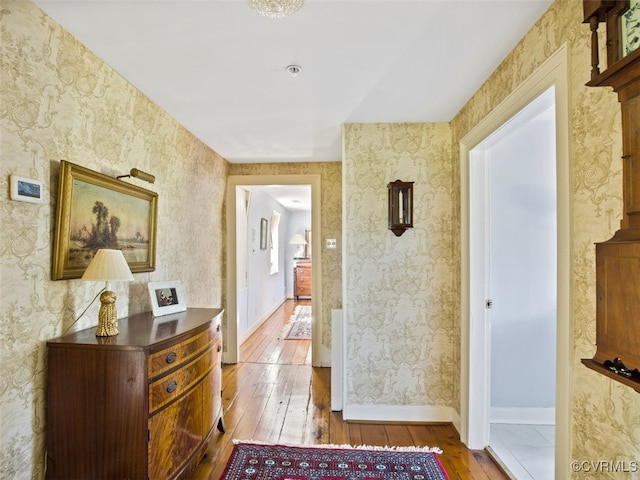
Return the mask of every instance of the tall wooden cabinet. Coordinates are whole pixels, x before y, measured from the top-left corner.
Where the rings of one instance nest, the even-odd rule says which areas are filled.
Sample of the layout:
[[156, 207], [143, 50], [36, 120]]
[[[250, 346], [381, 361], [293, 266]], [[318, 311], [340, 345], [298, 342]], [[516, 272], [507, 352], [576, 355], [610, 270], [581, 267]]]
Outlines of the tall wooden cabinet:
[[[596, 345], [597, 349], [593, 358], [582, 360], [586, 366], [640, 391], [640, 320], [637, 315], [640, 310], [640, 47], [640, 0], [584, 0], [584, 22], [589, 23], [592, 34], [592, 62], [591, 79], [586, 85], [594, 87], [612, 87], [617, 94], [621, 105], [622, 123], [623, 206], [624, 210], [620, 228], [610, 240], [596, 244]], [[600, 73], [598, 27], [603, 21], [606, 25], [605, 40], [607, 55], [607, 68]]]
[[119, 335], [111, 337], [96, 338], [94, 328], [48, 341], [47, 414], [47, 479], [122, 479], [159, 480], [184, 478], [191, 473], [203, 456], [215, 426], [223, 432], [221, 392], [222, 309], [189, 309], [184, 312], [154, 318], [150, 313], [139, 314], [119, 321]]

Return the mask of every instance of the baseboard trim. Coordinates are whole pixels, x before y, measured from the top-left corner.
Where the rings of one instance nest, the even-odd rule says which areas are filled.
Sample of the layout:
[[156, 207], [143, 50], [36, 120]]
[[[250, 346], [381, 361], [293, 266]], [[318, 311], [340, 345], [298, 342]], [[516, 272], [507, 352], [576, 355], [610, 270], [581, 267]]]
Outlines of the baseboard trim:
[[517, 424], [528, 424], [551, 425], [555, 425], [555, 408], [551, 407], [547, 408], [507, 407], [491, 407], [490, 414], [490, 423]]
[[263, 323], [271, 317], [275, 311], [283, 305], [286, 300], [286, 296], [269, 311], [264, 314], [251, 325], [239, 341], [237, 345], [242, 345]]
[[396, 422], [401, 423], [453, 423], [457, 430], [460, 424], [460, 419], [458, 414], [453, 408], [444, 406], [408, 406], [386, 405], [345, 405], [343, 411], [343, 418], [347, 421], [375, 422], [390, 423]]

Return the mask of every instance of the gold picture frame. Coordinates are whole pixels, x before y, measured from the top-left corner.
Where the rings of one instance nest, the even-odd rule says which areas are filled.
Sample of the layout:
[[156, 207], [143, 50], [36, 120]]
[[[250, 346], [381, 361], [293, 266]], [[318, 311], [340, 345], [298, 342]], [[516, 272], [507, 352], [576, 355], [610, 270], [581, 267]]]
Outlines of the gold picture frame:
[[63, 160], [60, 167], [55, 239], [53, 253], [52, 280], [80, 278], [97, 250], [103, 248], [121, 249], [132, 273], [155, 271], [157, 204], [157, 193]]

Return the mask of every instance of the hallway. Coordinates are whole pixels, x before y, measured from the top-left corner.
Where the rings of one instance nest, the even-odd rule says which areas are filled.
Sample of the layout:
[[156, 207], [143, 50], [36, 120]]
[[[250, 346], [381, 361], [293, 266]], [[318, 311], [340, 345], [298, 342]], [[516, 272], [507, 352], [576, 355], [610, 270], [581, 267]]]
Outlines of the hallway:
[[503, 480], [507, 479], [484, 451], [471, 451], [465, 448], [452, 425], [448, 424], [372, 424], [343, 422], [341, 412], [330, 411], [330, 368], [311, 368], [311, 340], [283, 340], [287, 325], [296, 305], [309, 305], [310, 301], [287, 300], [241, 347], [242, 363], [223, 366], [223, 404], [226, 433], [215, 432], [205, 457], [189, 480], [219, 480], [233, 448], [232, 439], [261, 441], [266, 443], [307, 444], [338, 444], [390, 446], [436, 446], [444, 450], [440, 459], [451, 480]]

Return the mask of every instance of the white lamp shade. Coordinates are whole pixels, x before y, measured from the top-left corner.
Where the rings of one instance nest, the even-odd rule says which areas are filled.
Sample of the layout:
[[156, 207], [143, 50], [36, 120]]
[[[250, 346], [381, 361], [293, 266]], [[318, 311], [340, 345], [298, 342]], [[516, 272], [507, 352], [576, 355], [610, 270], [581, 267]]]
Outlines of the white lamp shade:
[[85, 271], [82, 277], [83, 280], [92, 281], [133, 281], [134, 279], [122, 251], [110, 249], [99, 249]]
[[307, 242], [302, 235], [298, 234], [294, 234], [294, 235], [290, 241], [289, 244], [298, 245], [305, 245], [308, 243]]

